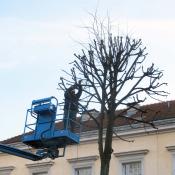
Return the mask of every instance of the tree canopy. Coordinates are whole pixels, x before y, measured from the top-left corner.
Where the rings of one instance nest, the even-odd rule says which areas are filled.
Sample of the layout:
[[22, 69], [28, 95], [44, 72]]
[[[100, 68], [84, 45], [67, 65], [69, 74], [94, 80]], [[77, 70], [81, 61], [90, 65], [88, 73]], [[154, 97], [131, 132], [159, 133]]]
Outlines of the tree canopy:
[[[138, 105], [146, 101], [148, 96], [157, 100], [162, 96], [167, 96], [167, 92], [163, 90], [164, 85], [168, 85], [160, 81], [163, 75], [163, 71], [157, 68], [153, 62], [149, 67], [145, 62], [147, 56], [146, 47], [143, 46], [141, 39], [134, 39], [128, 36], [115, 36], [111, 31], [110, 22], [106, 27], [103, 22], [98, 21], [95, 16], [91, 27], [86, 28], [91, 35], [91, 38], [87, 45], [83, 47], [81, 53], [75, 54], [75, 60], [71, 63], [72, 65], [71, 73], [67, 73], [66, 79], [62, 77], [59, 86], [62, 90], [65, 90], [67, 86], [78, 83], [79, 80], [82, 80], [83, 90], [83, 96], [78, 104], [86, 111], [91, 104], [97, 104], [99, 112], [99, 121], [93, 115], [89, 114], [96, 124], [98, 129], [98, 145], [101, 162], [101, 175], [107, 175], [109, 172], [109, 168], [112, 151], [112, 138], [114, 133], [113, 129], [115, 121], [118, 117], [124, 117], [123, 112], [119, 114], [114, 113], [122, 106], [125, 106], [125, 112], [133, 108], [139, 111]], [[145, 121], [142, 119], [132, 119], [137, 122], [141, 122], [149, 124], [154, 127], [153, 123]], [[104, 120], [107, 120], [107, 125], [104, 124]]]

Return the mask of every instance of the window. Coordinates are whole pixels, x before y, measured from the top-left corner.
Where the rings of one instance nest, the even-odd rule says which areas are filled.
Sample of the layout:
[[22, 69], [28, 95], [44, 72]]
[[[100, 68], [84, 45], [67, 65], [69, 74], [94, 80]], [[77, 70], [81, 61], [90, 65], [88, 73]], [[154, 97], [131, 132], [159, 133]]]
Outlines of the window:
[[39, 173], [33, 173], [33, 175], [48, 175], [48, 173], [46, 172], [43, 172]]
[[171, 153], [172, 157], [172, 175], [175, 175], [175, 146], [168, 146], [166, 147], [169, 152]]
[[122, 165], [122, 175], [141, 175], [141, 161], [136, 161], [138, 162], [134, 162], [124, 163]]
[[28, 164], [26, 165], [29, 170], [30, 174], [31, 175], [49, 175], [50, 170], [51, 166], [53, 166], [54, 163], [52, 162], [44, 162], [40, 163]]
[[148, 150], [139, 150], [135, 151], [123, 152], [118, 153], [114, 153], [114, 155], [118, 158], [119, 164], [119, 175], [144, 175], [144, 157], [148, 152]]
[[90, 157], [85, 157], [70, 159], [68, 159], [68, 161], [72, 166], [72, 175], [95, 175], [95, 171], [94, 166], [96, 165], [94, 165], [96, 160], [98, 159], [98, 156], [88, 156]]
[[75, 175], [92, 175], [92, 168], [90, 167], [86, 167], [82, 168], [75, 168]]
[[11, 173], [15, 167], [13, 166], [9, 166], [7, 167], [0, 167], [0, 175], [10, 175]]

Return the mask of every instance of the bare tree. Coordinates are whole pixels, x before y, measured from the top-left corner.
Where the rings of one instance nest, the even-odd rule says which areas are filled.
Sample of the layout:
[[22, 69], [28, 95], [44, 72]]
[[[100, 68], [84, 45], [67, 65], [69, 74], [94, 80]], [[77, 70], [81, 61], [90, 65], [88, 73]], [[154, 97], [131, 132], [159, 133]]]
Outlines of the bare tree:
[[[119, 36], [115, 37], [110, 31], [110, 25], [104, 26], [103, 22], [98, 21], [95, 16], [92, 26], [88, 30], [93, 36], [88, 45], [84, 47], [81, 54], [75, 54], [75, 59], [72, 63], [71, 73], [67, 73], [67, 78], [61, 78], [59, 86], [62, 90], [66, 90], [66, 84], [70, 85], [75, 83], [82, 78], [83, 91], [84, 95], [80, 103], [80, 104], [86, 111], [91, 104], [98, 104], [100, 112], [98, 118], [91, 116], [95, 123], [98, 130], [98, 146], [101, 163], [101, 175], [109, 175], [109, 170], [112, 151], [112, 139], [114, 135], [119, 137], [117, 131], [114, 129], [116, 118], [124, 118], [132, 122], [148, 124], [152, 127], [155, 127], [153, 123], [144, 119], [142, 116], [145, 111], [136, 107], [141, 103], [146, 101], [147, 97], [158, 98], [161, 96], [166, 96], [167, 94], [165, 91], [161, 90], [163, 85], [167, 83], [160, 83], [160, 80], [163, 75], [162, 71], [157, 68], [156, 69], [154, 63], [150, 66], [146, 67], [145, 60], [147, 55], [146, 48], [142, 46], [142, 39], [133, 39], [128, 36], [123, 37]], [[126, 117], [125, 113], [132, 108], [139, 110], [140, 115], [139, 119]], [[122, 106], [127, 106], [117, 114], [116, 111]], [[69, 76], [71, 80], [68, 79]]]

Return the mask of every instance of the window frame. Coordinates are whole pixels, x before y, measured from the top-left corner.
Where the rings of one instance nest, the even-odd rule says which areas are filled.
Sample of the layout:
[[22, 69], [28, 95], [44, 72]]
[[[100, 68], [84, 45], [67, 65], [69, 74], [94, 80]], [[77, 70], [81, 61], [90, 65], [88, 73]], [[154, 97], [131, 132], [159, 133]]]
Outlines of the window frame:
[[172, 175], [175, 175], [175, 146], [167, 146], [166, 149], [171, 153], [172, 161]]
[[76, 171], [79, 169], [82, 169], [87, 168], [85, 169], [90, 168], [91, 170], [91, 175], [92, 173], [92, 166], [84, 166], [80, 167], [76, 167], [76, 169], [74, 166], [73, 174], [76, 175]]
[[119, 167], [118, 172], [120, 175], [123, 175], [123, 164], [128, 163], [140, 162], [141, 164], [141, 175], [144, 175], [144, 158], [145, 156], [149, 151], [146, 149], [142, 150], [139, 150], [126, 152], [114, 153], [115, 157], [118, 158], [119, 163]]
[[120, 173], [121, 175], [125, 175], [123, 171], [123, 168], [124, 164], [136, 163], [137, 162], [141, 164], [141, 175], [143, 175], [143, 160], [139, 158], [139, 160], [137, 157], [136, 159], [132, 160], [134, 159], [131, 160], [123, 161], [120, 162], [120, 170], [121, 168]]

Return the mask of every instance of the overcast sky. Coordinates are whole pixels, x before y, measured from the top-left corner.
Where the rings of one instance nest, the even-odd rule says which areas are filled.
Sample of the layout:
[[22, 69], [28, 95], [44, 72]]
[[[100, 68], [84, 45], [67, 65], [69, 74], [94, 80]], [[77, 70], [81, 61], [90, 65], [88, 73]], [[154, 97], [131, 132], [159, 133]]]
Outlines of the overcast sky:
[[169, 83], [168, 91], [172, 94], [164, 100], [175, 100], [175, 86], [174, 79], [175, 53], [174, 49], [175, 41], [175, 14], [174, 10], [175, 4], [174, 0], [134, 0], [130, 1], [122, 0], [77, 0], [71, 1], [66, 0], [62, 1], [54, 0], [0, 0], [0, 78], [1, 82], [0, 95], [0, 140], [12, 137], [23, 132], [26, 111], [30, 106], [32, 100], [53, 95], [57, 97], [60, 102], [64, 99], [59, 99], [59, 95], [57, 91], [57, 83], [59, 78], [62, 74], [61, 70], [64, 69], [68, 70], [68, 63], [74, 59], [73, 53], [81, 51], [80, 45], [75, 41], [84, 41], [87, 36], [85, 31], [80, 27], [88, 23], [90, 17], [89, 12], [94, 13], [97, 8], [99, 16], [104, 17], [108, 14], [121, 33], [128, 33], [133, 37], [138, 38], [142, 38], [144, 44], [147, 48], [149, 54], [148, 59], [156, 64], [159, 68], [164, 70], [164, 80]]

